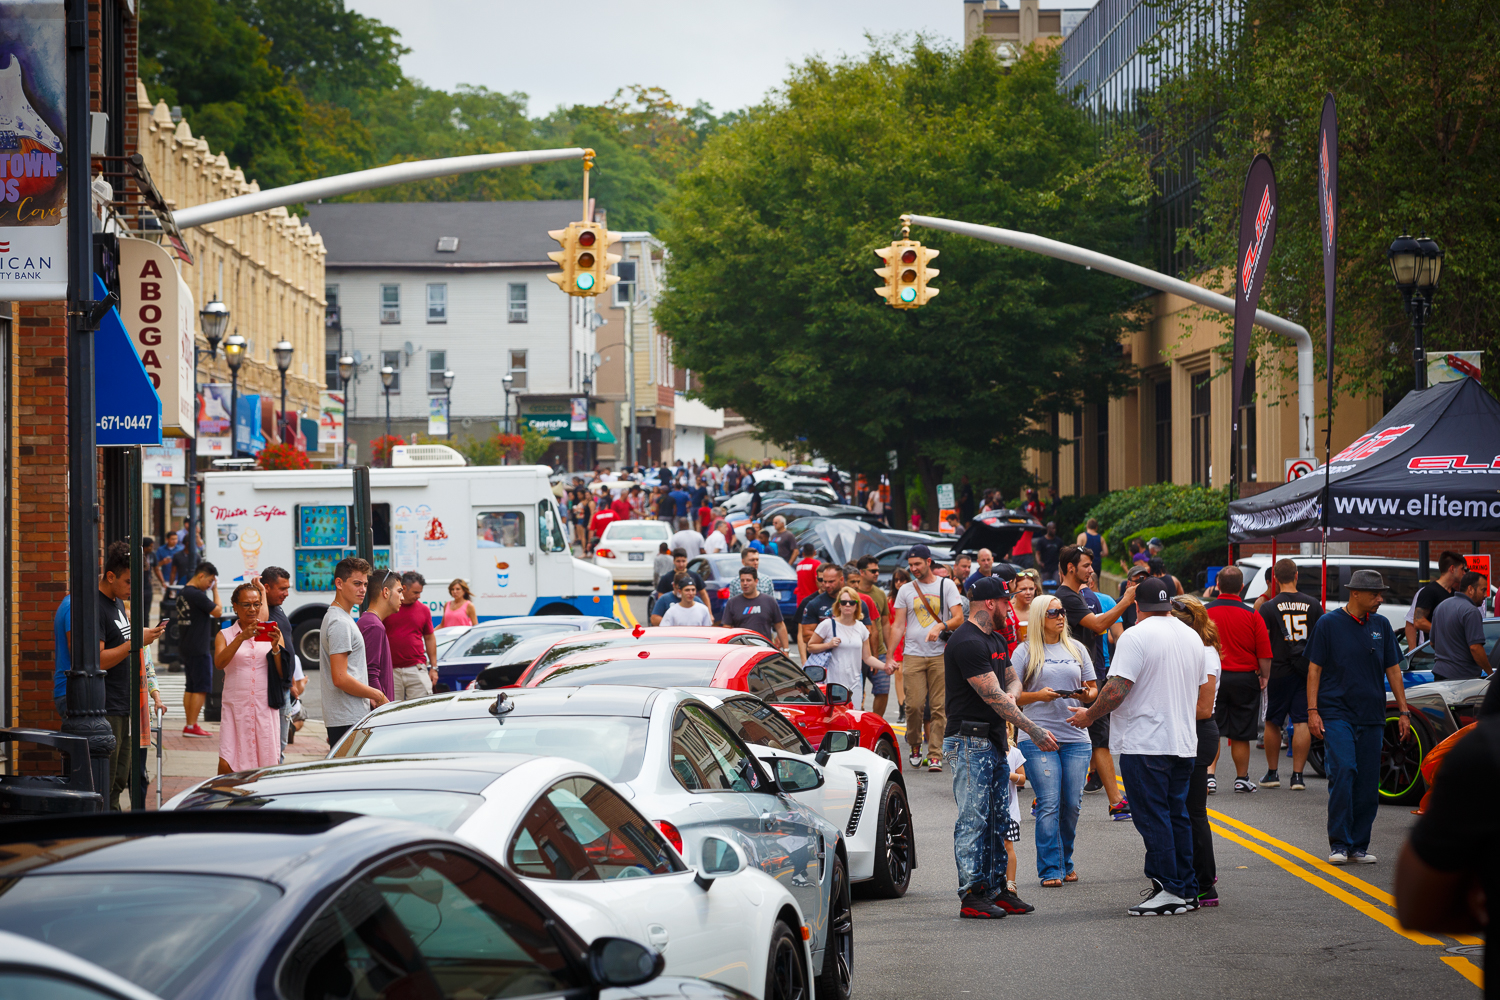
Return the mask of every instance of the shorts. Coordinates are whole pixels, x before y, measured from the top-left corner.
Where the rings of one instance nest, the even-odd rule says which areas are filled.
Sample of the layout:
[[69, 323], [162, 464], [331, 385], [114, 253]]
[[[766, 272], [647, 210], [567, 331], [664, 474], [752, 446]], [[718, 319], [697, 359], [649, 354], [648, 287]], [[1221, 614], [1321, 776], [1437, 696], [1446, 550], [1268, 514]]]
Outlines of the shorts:
[[1224, 671], [1220, 678], [1220, 686], [1214, 718], [1222, 737], [1235, 741], [1254, 741], [1259, 734], [1259, 715], [1261, 690], [1257, 671]]
[[213, 658], [211, 654], [183, 654], [183, 662], [186, 693], [206, 694], [212, 693], [213, 668]]
[[[1021, 838], [1021, 830], [1020, 823], [1013, 818], [1008, 818], [1005, 830], [1004, 829], [1003, 840], [1010, 842], [1018, 842]], [[1019, 793], [1013, 786], [1008, 792], [1013, 796]]]
[[871, 690], [874, 695], [884, 695], [889, 693], [891, 684], [891, 673], [873, 671], [867, 666], [863, 666], [862, 671], [864, 679], [871, 685]]
[[1270, 678], [1266, 687], [1267, 701], [1266, 722], [1279, 728], [1288, 716], [1293, 724], [1308, 723], [1306, 689], [1307, 685], [1306, 678], [1294, 673], [1286, 676]]
[[1108, 750], [1110, 745], [1110, 724], [1111, 716], [1106, 713], [1090, 725], [1088, 731], [1090, 736], [1091, 744], [1094, 749], [1103, 749]]

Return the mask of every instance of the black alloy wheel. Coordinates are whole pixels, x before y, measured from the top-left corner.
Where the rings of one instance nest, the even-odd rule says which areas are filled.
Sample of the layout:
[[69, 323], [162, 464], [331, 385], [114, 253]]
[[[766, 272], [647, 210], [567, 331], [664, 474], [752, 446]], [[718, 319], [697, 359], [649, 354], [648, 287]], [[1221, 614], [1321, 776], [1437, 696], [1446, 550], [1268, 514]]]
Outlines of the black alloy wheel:
[[779, 920], [773, 927], [769, 952], [764, 996], [765, 1000], [808, 1000], [806, 970], [804, 966], [801, 940], [784, 921]]
[[906, 793], [900, 784], [891, 779], [884, 788], [879, 805], [877, 839], [872, 879], [861, 883], [862, 895], [889, 899], [903, 897], [910, 884], [913, 866], [911, 814]]
[[823, 969], [814, 984], [815, 1000], [848, 1000], [851, 993], [854, 941], [851, 894], [846, 870], [842, 858], [835, 856], [830, 887], [830, 910], [827, 939], [825, 943]]
[[1421, 773], [1421, 765], [1430, 747], [1426, 724], [1419, 715], [1411, 715], [1411, 723], [1406, 739], [1402, 740], [1399, 733], [1399, 715], [1392, 714], [1386, 719], [1383, 734], [1379, 775], [1379, 793], [1381, 802], [1396, 804], [1413, 804], [1419, 802], [1426, 790], [1426, 784]]
[[874, 753], [900, 768], [900, 754], [893, 740], [887, 737], [881, 737], [878, 741]]
[[1307, 765], [1312, 772], [1318, 776], [1326, 778], [1326, 764], [1324, 743], [1321, 738], [1313, 737], [1310, 743]]

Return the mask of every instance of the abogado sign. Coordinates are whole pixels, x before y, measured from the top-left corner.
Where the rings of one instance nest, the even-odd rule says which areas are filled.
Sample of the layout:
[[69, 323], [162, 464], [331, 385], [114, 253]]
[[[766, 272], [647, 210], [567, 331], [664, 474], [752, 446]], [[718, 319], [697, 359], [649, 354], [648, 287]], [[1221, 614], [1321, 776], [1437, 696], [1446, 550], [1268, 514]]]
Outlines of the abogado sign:
[[162, 402], [162, 430], [188, 436], [194, 435], [192, 394], [195, 306], [190, 288], [181, 280], [171, 256], [157, 244], [145, 240], [121, 238], [119, 271], [122, 316], [136, 350]]

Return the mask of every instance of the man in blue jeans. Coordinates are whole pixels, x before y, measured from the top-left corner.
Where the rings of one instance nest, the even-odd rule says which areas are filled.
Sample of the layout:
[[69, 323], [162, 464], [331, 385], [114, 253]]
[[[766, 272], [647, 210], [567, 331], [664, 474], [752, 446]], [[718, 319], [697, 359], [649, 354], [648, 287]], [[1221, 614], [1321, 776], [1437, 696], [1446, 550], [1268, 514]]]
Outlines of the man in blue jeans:
[[1011, 596], [1004, 581], [995, 576], [983, 578], [971, 588], [969, 618], [954, 631], [943, 651], [946, 719], [942, 743], [943, 755], [952, 773], [958, 815], [953, 839], [958, 874], [961, 918], [997, 919], [1034, 910], [1009, 889], [1006, 882], [1007, 857], [1004, 834], [1010, 819], [1008, 804], [1009, 773], [1005, 722], [1010, 722], [1029, 734], [1042, 751], [1057, 750], [1056, 738], [1019, 710], [1013, 697], [1022, 687], [1009, 658], [1016, 641], [1007, 620]]
[[1411, 724], [1399, 665], [1400, 654], [1391, 625], [1378, 611], [1387, 588], [1379, 571], [1358, 569], [1350, 576], [1348, 604], [1317, 619], [1308, 649], [1307, 710], [1311, 735], [1323, 739], [1328, 783], [1328, 829], [1331, 865], [1372, 864], [1378, 859], [1367, 851], [1379, 800], [1379, 770], [1386, 714], [1385, 679], [1389, 681], [1399, 712], [1399, 734], [1404, 742]]
[[1176, 915], [1197, 908], [1198, 889], [1193, 860], [1191, 822], [1186, 803], [1197, 752], [1196, 714], [1199, 689], [1209, 678], [1202, 638], [1190, 627], [1170, 614], [1172, 594], [1166, 581], [1150, 577], [1136, 586], [1133, 600], [1138, 610], [1138, 623], [1122, 635], [1114, 654], [1108, 681], [1092, 706], [1075, 708], [1068, 723], [1082, 730], [1110, 712], [1110, 749], [1120, 755], [1120, 770], [1130, 794], [1131, 818], [1146, 847], [1144, 871], [1151, 882], [1143, 901], [1126, 909], [1130, 915]]

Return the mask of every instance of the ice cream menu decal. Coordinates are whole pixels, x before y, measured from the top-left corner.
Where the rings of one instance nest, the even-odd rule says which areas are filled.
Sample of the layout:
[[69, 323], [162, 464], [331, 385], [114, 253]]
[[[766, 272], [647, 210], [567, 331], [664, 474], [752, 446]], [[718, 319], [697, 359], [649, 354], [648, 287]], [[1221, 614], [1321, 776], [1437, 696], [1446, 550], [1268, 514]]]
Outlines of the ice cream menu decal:
[[66, 157], [62, 137], [66, 135], [65, 24], [63, 3], [56, 0], [11, 0], [0, 3], [0, 298], [31, 301], [65, 298], [67, 290]]

